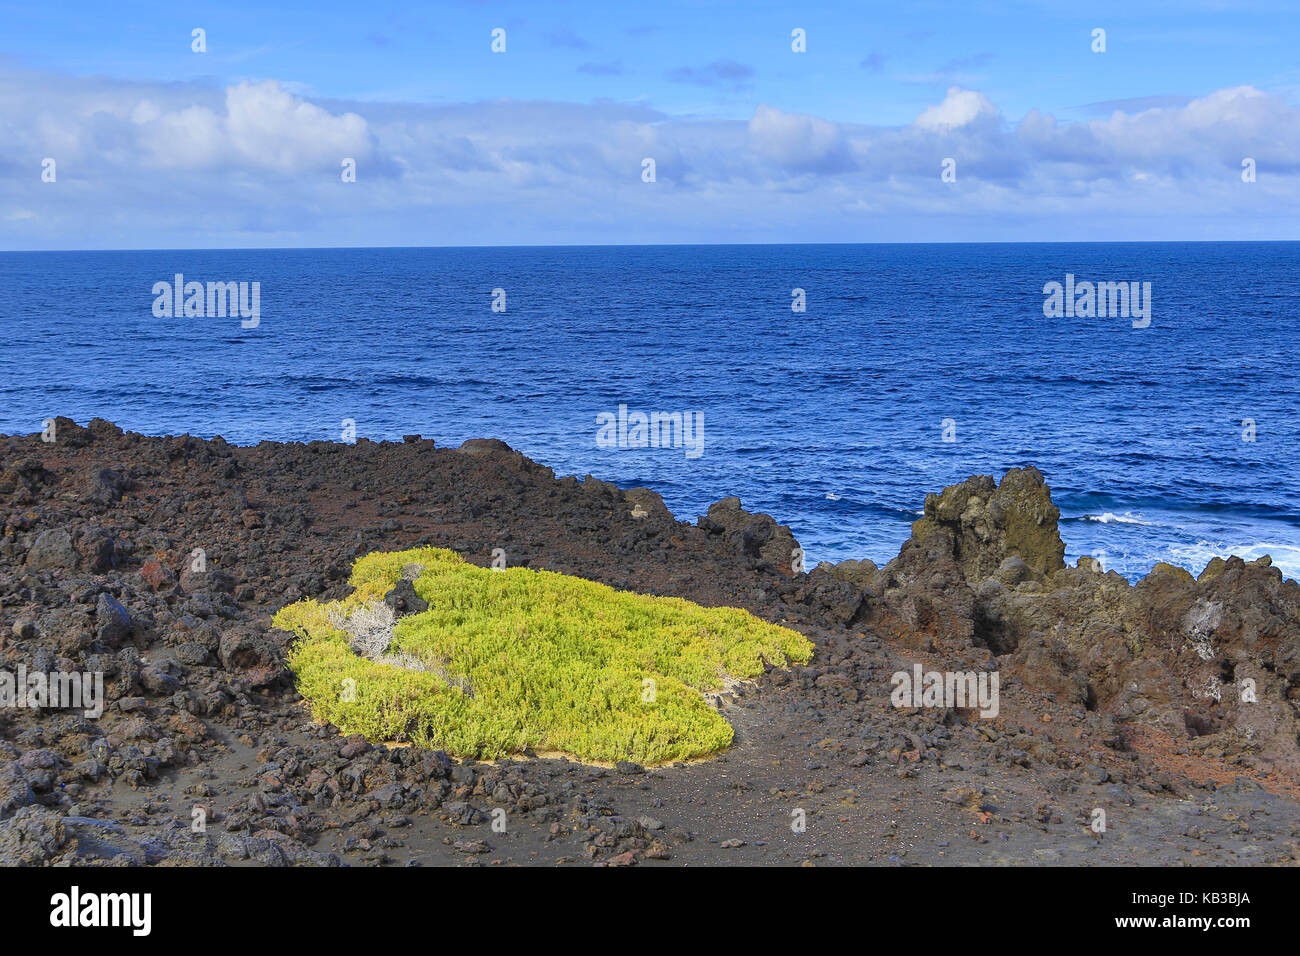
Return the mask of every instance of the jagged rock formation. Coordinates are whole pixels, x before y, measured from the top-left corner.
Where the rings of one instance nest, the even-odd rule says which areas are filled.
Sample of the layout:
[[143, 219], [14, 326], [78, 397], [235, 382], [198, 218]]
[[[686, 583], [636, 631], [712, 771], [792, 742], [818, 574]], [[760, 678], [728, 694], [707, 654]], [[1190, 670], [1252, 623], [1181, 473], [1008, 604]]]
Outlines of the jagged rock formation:
[[780, 525], [770, 515], [751, 513], [743, 509], [739, 497], [728, 497], [712, 504], [706, 515], [698, 519], [697, 526], [711, 534], [720, 534], [738, 551], [752, 559], [760, 560], [787, 574], [792, 573], [792, 566], [798, 545], [788, 526]]
[[1244, 766], [1300, 770], [1300, 587], [1263, 558], [1250, 564], [1237, 557], [1214, 560], [1197, 579], [1185, 570], [1161, 563], [1134, 586], [1116, 572], [1103, 572], [1095, 558], [1081, 558], [1075, 568], [1065, 567], [1056, 507], [1040, 472], [1029, 468], [1010, 470], [999, 484], [981, 475], [926, 497], [925, 512], [897, 557], [878, 571], [864, 562], [845, 562], [828, 573], [861, 589], [865, 602], [859, 621], [893, 643], [912, 648], [986, 649], [1009, 678], [1061, 701], [1103, 711], [1121, 722], [1142, 723], [1189, 741], [1189, 748], [1232, 757]]
[[1049, 574], [1064, 567], [1064, 545], [1056, 528], [1061, 513], [1053, 503], [1043, 476], [1035, 467], [1009, 470], [998, 484], [990, 476], [978, 476], [926, 496], [923, 517], [914, 523], [912, 541], [924, 541], [935, 534], [949, 542], [952, 556], [968, 583], [973, 585], [995, 574], [1008, 557], [1015, 556], [1034, 574]]

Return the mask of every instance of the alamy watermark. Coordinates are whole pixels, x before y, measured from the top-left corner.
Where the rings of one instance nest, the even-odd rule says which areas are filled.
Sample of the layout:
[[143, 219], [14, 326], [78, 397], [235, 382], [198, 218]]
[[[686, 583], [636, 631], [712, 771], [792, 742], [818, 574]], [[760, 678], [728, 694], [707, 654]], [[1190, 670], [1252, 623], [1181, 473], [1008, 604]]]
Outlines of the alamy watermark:
[[1043, 286], [1044, 301], [1043, 313], [1046, 318], [1075, 317], [1113, 317], [1132, 318], [1132, 328], [1146, 328], [1151, 324], [1152, 287], [1150, 282], [1076, 281], [1073, 273], [1067, 273], [1064, 284], [1051, 280]]
[[72, 885], [67, 893], [55, 893], [50, 899], [51, 911], [49, 919], [51, 927], [60, 928], [94, 927], [128, 928], [136, 938], [151, 935], [152, 894], [147, 892], [116, 893], [106, 892], [82, 892], [78, 885]]
[[924, 672], [921, 664], [914, 664], [912, 672], [898, 671], [892, 675], [891, 703], [897, 708], [919, 708], [923, 707], [968, 708], [978, 707], [980, 718], [996, 718], [999, 712], [1000, 672]]
[[617, 412], [601, 412], [596, 415], [597, 432], [596, 443], [598, 448], [681, 448], [685, 450], [685, 457], [691, 459], [700, 458], [704, 449], [704, 428], [703, 413], [699, 411], [671, 412], [629, 412], [627, 404], [619, 404]]
[[15, 673], [0, 669], [0, 708], [62, 709], [67, 708], [81, 709], [85, 717], [94, 719], [102, 716], [104, 704], [103, 672], [36, 671], [28, 674], [25, 664], [19, 663]]
[[241, 317], [241, 327], [247, 329], [256, 328], [260, 323], [260, 282], [211, 282], [185, 281], [183, 274], [175, 274], [173, 283], [162, 281], [156, 282], [151, 289], [154, 296], [153, 315], [159, 318], [185, 317], [190, 318], [210, 318]]

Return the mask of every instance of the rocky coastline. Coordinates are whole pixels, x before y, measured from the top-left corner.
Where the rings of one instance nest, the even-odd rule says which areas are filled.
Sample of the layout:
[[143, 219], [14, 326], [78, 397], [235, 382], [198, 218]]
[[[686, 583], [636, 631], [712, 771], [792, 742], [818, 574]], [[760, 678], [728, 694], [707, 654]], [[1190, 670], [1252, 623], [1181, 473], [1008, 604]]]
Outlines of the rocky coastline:
[[[0, 706], [0, 862], [47, 865], [975, 864], [1300, 863], [1300, 587], [1265, 560], [1217, 559], [1199, 575], [1161, 564], [1135, 585], [1088, 557], [1067, 568], [1049, 487], [1035, 468], [977, 477], [930, 495], [900, 554], [884, 566], [852, 561], [802, 571], [792, 531], [728, 497], [694, 522], [677, 521], [654, 491], [556, 474], [494, 439], [472, 440], [453, 450], [412, 434], [399, 443], [270, 443], [247, 447], [187, 436], [155, 438], [59, 417], [52, 442], [37, 435], [0, 437], [0, 667], [9, 674], [102, 673], [103, 715], [67, 708]], [[453, 549], [470, 562], [553, 569], [629, 590], [739, 607], [802, 632], [817, 646], [811, 662], [733, 688], [716, 702], [737, 733], [729, 751], [688, 765], [596, 767], [542, 754], [486, 764], [342, 735], [309, 719], [283, 661], [291, 636], [270, 626], [275, 610], [306, 597], [341, 597], [353, 559], [368, 552], [430, 546]], [[894, 706], [891, 678], [916, 668], [1000, 675], [998, 715], [982, 718], [972, 706]]]

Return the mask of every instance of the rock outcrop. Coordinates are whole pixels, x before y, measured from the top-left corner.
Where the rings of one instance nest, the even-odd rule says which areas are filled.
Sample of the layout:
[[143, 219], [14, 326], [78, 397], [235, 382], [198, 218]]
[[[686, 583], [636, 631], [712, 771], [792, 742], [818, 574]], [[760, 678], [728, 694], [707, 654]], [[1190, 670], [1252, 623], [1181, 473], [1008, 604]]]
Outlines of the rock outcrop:
[[845, 562], [829, 572], [863, 590], [865, 601], [862, 624], [901, 647], [987, 650], [1013, 681], [1065, 703], [1102, 711], [1120, 721], [1147, 725], [1246, 766], [1300, 771], [1300, 584], [1285, 579], [1269, 560], [1215, 559], [1197, 579], [1184, 569], [1161, 563], [1135, 585], [1088, 557], [1068, 569], [1058, 528], [1059, 512], [1041, 475], [1035, 468], [1009, 470], [1000, 483], [981, 475], [926, 497], [924, 513], [896, 558], [874, 572], [869, 563]]
[[735, 550], [751, 559], [762, 561], [786, 574], [792, 573], [792, 566], [801, 551], [789, 527], [779, 524], [770, 515], [751, 513], [743, 509], [739, 497], [728, 497], [712, 504], [706, 515], [698, 519], [698, 527], [712, 534], [721, 535]]
[[911, 541], [922, 542], [936, 535], [950, 543], [951, 555], [968, 583], [974, 585], [995, 574], [1009, 556], [1018, 558], [1033, 575], [1049, 574], [1064, 568], [1064, 545], [1058, 533], [1059, 509], [1054, 505], [1042, 474], [1034, 467], [1009, 470], [998, 484], [990, 476], [978, 476], [926, 496], [923, 517], [914, 523]]

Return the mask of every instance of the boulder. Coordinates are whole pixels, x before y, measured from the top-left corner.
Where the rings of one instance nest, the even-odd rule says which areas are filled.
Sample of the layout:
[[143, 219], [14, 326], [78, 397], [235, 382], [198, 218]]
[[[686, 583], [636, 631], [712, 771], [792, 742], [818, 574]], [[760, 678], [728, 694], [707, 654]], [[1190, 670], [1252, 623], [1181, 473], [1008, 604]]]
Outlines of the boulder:
[[975, 627], [974, 595], [954, 557], [951, 533], [943, 529], [923, 528], [924, 537], [918, 538], [916, 531], [901, 549], [899, 555], [873, 576], [877, 599], [869, 603], [865, 625], [891, 642], [914, 649], [938, 643], [959, 649], [972, 647]]
[[75, 568], [78, 556], [73, 544], [72, 536], [65, 528], [56, 528], [43, 531], [37, 537], [26, 557], [27, 566], [37, 570], [47, 569], [70, 570]]
[[412, 582], [404, 578], [398, 581], [394, 587], [383, 598], [385, 604], [392, 608], [395, 616], [399, 617], [410, 614], [419, 613], [427, 610], [429, 605], [417, 595]]
[[764, 561], [783, 573], [792, 574], [792, 564], [798, 544], [788, 526], [778, 525], [770, 515], [751, 513], [743, 509], [739, 497], [727, 497], [709, 506], [707, 515], [699, 519], [698, 526], [709, 532], [721, 534], [733, 548], [751, 558]]
[[194, 562], [187, 558], [186, 563], [179, 577], [179, 584], [186, 593], [230, 594], [234, 592], [235, 582], [231, 576], [210, 566], [204, 570], [195, 570], [193, 566]]
[[175, 584], [177, 579], [175, 574], [168, 569], [157, 559], [150, 559], [145, 561], [138, 574], [150, 588], [155, 591], [163, 590]]
[[869, 559], [848, 559], [836, 564], [827, 566], [830, 574], [839, 579], [864, 589], [874, 590], [878, 587], [877, 580], [879, 569], [877, 565]]
[[283, 656], [280, 649], [270, 640], [249, 628], [239, 627], [222, 634], [218, 655], [223, 668], [248, 682], [253, 687], [267, 686], [277, 680], [284, 672]]
[[75, 549], [78, 555], [79, 564], [82, 569], [95, 574], [102, 574], [115, 567], [118, 559], [116, 542], [111, 534], [101, 528], [90, 528], [78, 535], [75, 544]]
[[97, 599], [95, 615], [96, 638], [104, 648], [117, 648], [131, 631], [131, 618], [125, 608], [114, 598], [108, 594], [102, 592]]
[[0, 824], [0, 864], [7, 866], [33, 866], [47, 863], [62, 851], [68, 837], [62, 818], [58, 813], [41, 806], [25, 806]]
[[456, 449], [459, 453], [471, 456], [487, 456], [496, 454], [509, 453], [513, 451], [507, 443], [499, 439], [489, 438], [473, 438], [465, 441]]
[[35, 802], [35, 794], [26, 776], [17, 762], [0, 759], [0, 819], [8, 818], [18, 810]]
[[923, 541], [938, 533], [950, 534], [953, 555], [967, 582], [973, 586], [996, 572], [1008, 556], [1017, 556], [1034, 575], [1045, 575], [1064, 568], [1064, 544], [1058, 532], [1059, 509], [1054, 505], [1042, 474], [1033, 466], [1009, 470], [998, 484], [989, 476], [977, 476], [926, 496], [923, 517], [913, 524], [912, 541]]
[[86, 482], [84, 500], [88, 503], [97, 504], [107, 507], [113, 505], [121, 499], [124, 493], [132, 487], [131, 477], [112, 469], [102, 468], [91, 473]]
[[59, 654], [74, 658], [92, 645], [97, 638], [98, 628], [96, 618], [87, 612], [86, 605], [60, 607], [42, 613], [37, 622], [37, 631], [40, 636], [48, 640]]

